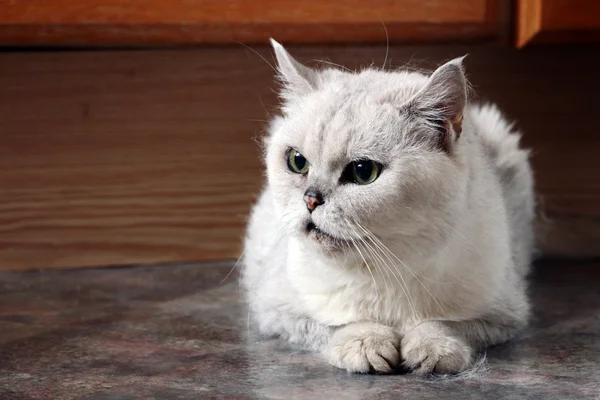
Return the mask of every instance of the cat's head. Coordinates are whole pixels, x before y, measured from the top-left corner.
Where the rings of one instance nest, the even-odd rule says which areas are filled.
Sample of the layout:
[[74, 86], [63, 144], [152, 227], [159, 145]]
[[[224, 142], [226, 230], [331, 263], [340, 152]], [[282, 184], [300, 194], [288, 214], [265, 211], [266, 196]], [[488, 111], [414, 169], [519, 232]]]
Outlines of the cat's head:
[[430, 76], [414, 72], [399, 71], [389, 72], [373, 68], [357, 72], [349, 72], [338, 69], [315, 70], [294, 60], [279, 43], [272, 41], [278, 64], [279, 77], [282, 82], [282, 114], [273, 121], [266, 142], [266, 161], [268, 180], [278, 213], [290, 231], [315, 247], [335, 253], [360, 251], [365, 240], [388, 242], [396, 238], [418, 238], [432, 233], [432, 225], [437, 226], [452, 212], [452, 204], [461, 200], [461, 158], [458, 144], [462, 129], [462, 116], [466, 101], [466, 83], [460, 58], [453, 60], [441, 66]]

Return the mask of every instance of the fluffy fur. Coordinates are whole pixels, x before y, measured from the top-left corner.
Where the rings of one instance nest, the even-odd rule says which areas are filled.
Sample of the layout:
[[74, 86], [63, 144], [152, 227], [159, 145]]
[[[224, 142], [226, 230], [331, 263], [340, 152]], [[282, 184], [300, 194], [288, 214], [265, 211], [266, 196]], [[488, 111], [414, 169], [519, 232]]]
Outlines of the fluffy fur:
[[[243, 282], [252, 314], [262, 334], [279, 337], [322, 353], [332, 365], [352, 372], [391, 371], [401, 363], [418, 373], [456, 373], [472, 365], [476, 351], [507, 340], [526, 324], [529, 311], [525, 279], [533, 252], [534, 191], [528, 152], [519, 148], [519, 138], [494, 105], [478, 106], [467, 101], [467, 84], [460, 58], [443, 65], [429, 76], [414, 72], [369, 69], [354, 73], [333, 69], [313, 70], [295, 61], [278, 42], [273, 42], [282, 82], [282, 114], [273, 120], [265, 143], [265, 159], [268, 181], [250, 217], [245, 244]], [[380, 177], [366, 186], [339, 180], [343, 170], [351, 161], [371, 159], [384, 165]], [[306, 175], [290, 172], [286, 160], [290, 148], [301, 152], [311, 165]], [[310, 213], [303, 198], [307, 188], [319, 188], [325, 202]], [[318, 227], [318, 234], [307, 229], [308, 223]]]

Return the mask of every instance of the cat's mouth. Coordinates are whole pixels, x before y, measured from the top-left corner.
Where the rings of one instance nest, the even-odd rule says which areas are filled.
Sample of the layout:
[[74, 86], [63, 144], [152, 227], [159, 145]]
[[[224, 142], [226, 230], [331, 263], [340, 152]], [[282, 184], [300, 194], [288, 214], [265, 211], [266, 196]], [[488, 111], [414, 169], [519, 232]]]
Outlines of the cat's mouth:
[[336, 248], [341, 248], [346, 246], [350, 244], [352, 240], [342, 239], [334, 236], [322, 230], [316, 226], [314, 222], [310, 221], [305, 225], [305, 231], [308, 237], [321, 244], [327, 247]]

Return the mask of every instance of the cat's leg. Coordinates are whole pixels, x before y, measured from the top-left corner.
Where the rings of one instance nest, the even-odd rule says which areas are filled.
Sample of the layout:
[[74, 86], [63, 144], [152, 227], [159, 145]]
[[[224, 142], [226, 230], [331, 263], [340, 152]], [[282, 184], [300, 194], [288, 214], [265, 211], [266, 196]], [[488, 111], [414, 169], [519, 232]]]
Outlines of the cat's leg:
[[475, 352], [488, 346], [505, 342], [514, 336], [526, 323], [525, 318], [521, 321], [515, 320], [508, 322], [491, 322], [486, 320], [456, 321], [424, 321], [407, 332], [401, 341], [401, 350], [403, 365], [417, 373], [423, 374], [432, 373], [455, 373], [465, 370], [472, 364]]
[[371, 371], [384, 372], [391, 372], [400, 362], [400, 335], [391, 327], [373, 322], [357, 322], [340, 327], [335, 331], [328, 345], [324, 350], [324, 354], [332, 365], [350, 372], [366, 373]]
[[264, 309], [254, 311], [260, 333], [266, 336], [280, 337], [291, 343], [313, 351], [321, 352], [331, 364], [339, 368], [354, 372], [366, 373], [372, 370], [380, 372], [389, 372], [399, 364], [400, 358], [399, 350], [400, 340], [399, 334], [389, 326], [371, 322], [359, 322], [337, 327], [324, 325], [309, 317], [279, 312], [274, 309]]
[[327, 346], [336, 328], [318, 323], [313, 319], [308, 317], [299, 315], [289, 312], [285, 313], [272, 309], [262, 308], [258, 310], [254, 310], [255, 319], [258, 323], [258, 329], [261, 335], [267, 337], [278, 337], [291, 343], [302, 347], [306, 349], [318, 352], [323, 351]]

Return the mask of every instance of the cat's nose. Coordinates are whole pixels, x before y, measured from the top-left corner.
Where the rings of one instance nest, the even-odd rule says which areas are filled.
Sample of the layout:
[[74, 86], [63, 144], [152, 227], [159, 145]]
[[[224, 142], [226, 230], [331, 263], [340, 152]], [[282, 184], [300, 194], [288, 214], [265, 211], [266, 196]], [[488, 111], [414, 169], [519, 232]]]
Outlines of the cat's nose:
[[320, 205], [324, 204], [324, 200], [322, 195], [321, 192], [313, 188], [308, 188], [303, 197], [308, 209], [310, 213]]

